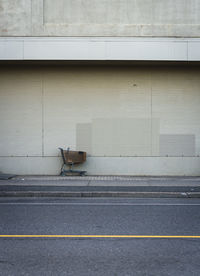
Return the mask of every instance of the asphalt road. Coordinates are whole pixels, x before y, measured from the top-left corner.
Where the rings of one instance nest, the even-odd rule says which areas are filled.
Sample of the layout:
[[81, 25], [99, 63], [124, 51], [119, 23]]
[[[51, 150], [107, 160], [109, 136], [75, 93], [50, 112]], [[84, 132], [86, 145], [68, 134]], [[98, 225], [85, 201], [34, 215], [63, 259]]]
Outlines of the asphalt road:
[[[200, 275], [200, 199], [110, 199], [93, 198], [89, 199], [64, 199], [60, 198], [54, 199], [36, 199], [32, 198], [26, 199], [19, 199], [0, 198], [0, 275], [153, 275]], [[17, 238], [11, 235], [25, 235]], [[39, 238], [33, 235], [45, 235]], [[46, 235], [57, 235], [53, 237]], [[112, 235], [107, 237], [102, 235]], [[63, 237], [58, 235], [67, 235]]]

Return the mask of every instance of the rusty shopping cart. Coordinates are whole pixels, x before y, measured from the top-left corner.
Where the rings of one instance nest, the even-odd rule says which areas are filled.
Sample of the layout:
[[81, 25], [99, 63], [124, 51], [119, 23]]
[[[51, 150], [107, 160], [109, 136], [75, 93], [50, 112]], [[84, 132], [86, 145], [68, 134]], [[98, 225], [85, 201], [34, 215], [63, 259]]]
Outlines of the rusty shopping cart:
[[[64, 176], [65, 175], [78, 175], [82, 176], [85, 175], [86, 171], [74, 170], [73, 171], [73, 166], [76, 165], [84, 163], [86, 160], [86, 152], [80, 151], [71, 151], [69, 147], [67, 150], [60, 148], [58, 149], [61, 151], [61, 155], [63, 160], [63, 164], [62, 166], [60, 175]], [[65, 169], [65, 167], [68, 167], [68, 169]]]

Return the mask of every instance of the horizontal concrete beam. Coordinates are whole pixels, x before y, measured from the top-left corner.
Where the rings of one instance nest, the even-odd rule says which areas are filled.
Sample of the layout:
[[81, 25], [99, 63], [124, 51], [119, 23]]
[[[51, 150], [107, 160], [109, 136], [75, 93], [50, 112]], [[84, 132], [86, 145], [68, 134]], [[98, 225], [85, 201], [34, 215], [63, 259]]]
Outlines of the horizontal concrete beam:
[[[183, 175], [192, 176], [200, 176], [200, 157], [87, 157], [87, 161], [83, 164], [76, 167], [76, 169], [87, 171], [88, 175], [137, 175], [143, 176], [147, 175], [158, 176], [172, 176], [176, 175], [185, 176]], [[62, 157], [0, 157], [0, 172], [7, 174], [34, 175], [59, 175], [62, 164]]]
[[0, 37], [0, 60], [112, 60], [119, 60], [164, 61], [200, 61], [200, 39], [194, 39], [186, 38], [182, 39], [178, 38], [105, 38], [61, 38], [48, 38], [44, 37], [36, 38], [24, 37], [6, 38]]

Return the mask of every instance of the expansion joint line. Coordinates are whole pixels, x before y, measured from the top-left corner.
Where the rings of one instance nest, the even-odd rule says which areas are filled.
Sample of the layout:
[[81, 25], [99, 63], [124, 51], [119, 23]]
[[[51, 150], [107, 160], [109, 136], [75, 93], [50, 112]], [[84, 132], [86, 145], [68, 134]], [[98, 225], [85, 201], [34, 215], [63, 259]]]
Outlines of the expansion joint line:
[[200, 238], [200, 236], [194, 235], [8, 235], [4, 234], [6, 235], [0, 235], [0, 238], [133, 238], [131, 239], [138, 238], [142, 238], [149, 239], [147, 238], [156, 239], [183, 239], [187, 238], [198, 239]]

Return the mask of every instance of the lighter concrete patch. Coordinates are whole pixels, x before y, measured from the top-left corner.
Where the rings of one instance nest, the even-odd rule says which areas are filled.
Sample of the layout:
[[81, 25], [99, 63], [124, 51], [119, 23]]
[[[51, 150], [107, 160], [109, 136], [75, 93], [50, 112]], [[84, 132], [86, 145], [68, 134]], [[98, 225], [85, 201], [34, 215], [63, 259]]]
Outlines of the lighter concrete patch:
[[91, 124], [84, 123], [82, 124], [77, 124], [76, 127], [76, 150], [81, 151], [83, 151], [87, 152], [87, 155], [90, 154], [88, 155], [92, 154], [92, 131]]
[[187, 135], [179, 134], [167, 134], [163, 135], [160, 135], [160, 156], [195, 156], [195, 135], [191, 134]]

